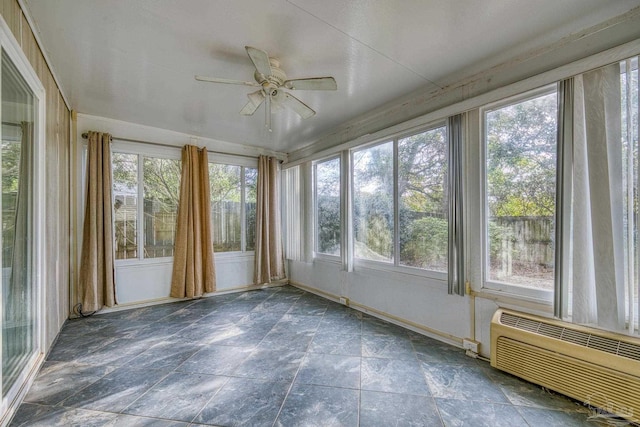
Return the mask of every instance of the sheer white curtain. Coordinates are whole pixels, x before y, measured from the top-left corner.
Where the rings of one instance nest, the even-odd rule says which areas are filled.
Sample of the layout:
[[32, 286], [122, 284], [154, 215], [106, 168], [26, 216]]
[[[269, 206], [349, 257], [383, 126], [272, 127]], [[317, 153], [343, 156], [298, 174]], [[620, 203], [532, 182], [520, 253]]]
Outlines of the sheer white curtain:
[[572, 231], [571, 318], [573, 322], [598, 326], [612, 330], [625, 330], [625, 207], [623, 179], [623, 155], [621, 105], [621, 71], [618, 63], [574, 77], [573, 182]]

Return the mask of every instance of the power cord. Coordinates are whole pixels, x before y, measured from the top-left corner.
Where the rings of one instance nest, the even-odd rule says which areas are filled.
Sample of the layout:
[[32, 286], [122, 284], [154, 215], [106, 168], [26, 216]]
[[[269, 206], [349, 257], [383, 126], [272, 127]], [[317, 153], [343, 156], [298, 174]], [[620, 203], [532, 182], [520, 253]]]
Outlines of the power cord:
[[75, 314], [79, 315], [79, 316], [84, 318], [89, 317], [95, 314], [98, 311], [94, 311], [89, 313], [83, 313], [82, 310], [82, 303], [79, 303], [75, 305], [73, 310]]

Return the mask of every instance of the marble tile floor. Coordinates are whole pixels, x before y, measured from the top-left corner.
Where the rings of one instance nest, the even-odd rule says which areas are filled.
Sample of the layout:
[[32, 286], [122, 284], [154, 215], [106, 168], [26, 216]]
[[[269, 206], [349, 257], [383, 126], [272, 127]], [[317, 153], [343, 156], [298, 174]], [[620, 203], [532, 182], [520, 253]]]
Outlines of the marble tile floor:
[[67, 322], [34, 383], [12, 421], [11, 426], [176, 426], [483, 426], [608, 426], [607, 421], [579, 403], [490, 368], [488, 363], [467, 357], [461, 350], [289, 286], [285, 286], [97, 315]]

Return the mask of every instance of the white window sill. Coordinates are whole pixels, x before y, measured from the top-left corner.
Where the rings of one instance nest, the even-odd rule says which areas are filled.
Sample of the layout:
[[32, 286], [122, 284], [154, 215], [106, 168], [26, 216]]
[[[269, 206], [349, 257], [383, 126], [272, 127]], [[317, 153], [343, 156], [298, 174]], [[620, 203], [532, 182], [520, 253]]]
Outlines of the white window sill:
[[368, 270], [373, 271], [384, 272], [395, 275], [400, 274], [408, 278], [419, 279], [428, 279], [434, 282], [441, 282], [446, 285], [447, 281], [447, 275], [446, 273], [403, 266], [396, 266], [390, 263], [384, 263], [359, 259], [355, 259], [354, 262], [354, 271], [360, 270], [364, 271]]
[[[146, 266], [173, 264], [173, 257], [164, 257], [162, 258], [132, 259], [118, 260], [115, 261], [115, 267], [121, 267]], [[228, 262], [242, 260], [254, 260], [254, 251], [250, 252], [226, 252], [214, 253], [214, 262], [220, 261], [223, 262]]]
[[482, 292], [487, 292], [494, 295], [504, 295], [510, 298], [517, 298], [522, 300], [536, 303], [553, 305], [554, 291], [550, 290], [524, 286], [520, 286], [496, 281], [485, 281], [482, 288]]
[[481, 298], [493, 300], [500, 303], [508, 304], [514, 306], [532, 306], [544, 312], [553, 313], [553, 292], [539, 289], [529, 289], [511, 285], [507, 285], [502, 289], [494, 289], [486, 286], [478, 291], [474, 291], [474, 296]]
[[320, 262], [332, 264], [341, 264], [341, 257], [339, 256], [329, 255], [325, 254], [315, 253], [314, 255], [313, 262]]

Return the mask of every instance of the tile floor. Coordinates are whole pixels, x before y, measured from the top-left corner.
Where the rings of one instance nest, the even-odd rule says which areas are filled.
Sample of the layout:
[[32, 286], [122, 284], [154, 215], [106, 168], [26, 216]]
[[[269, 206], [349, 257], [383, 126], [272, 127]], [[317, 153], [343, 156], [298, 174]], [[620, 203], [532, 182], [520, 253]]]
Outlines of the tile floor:
[[[29, 393], [13, 419], [11, 426], [276, 426], [543, 426], [584, 426], [592, 413], [580, 404], [490, 368], [488, 363], [466, 357], [463, 351], [289, 286], [109, 313], [67, 322]], [[600, 419], [587, 425], [604, 425]]]

